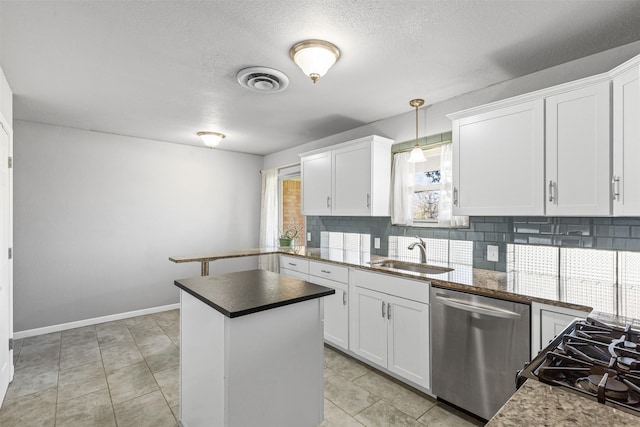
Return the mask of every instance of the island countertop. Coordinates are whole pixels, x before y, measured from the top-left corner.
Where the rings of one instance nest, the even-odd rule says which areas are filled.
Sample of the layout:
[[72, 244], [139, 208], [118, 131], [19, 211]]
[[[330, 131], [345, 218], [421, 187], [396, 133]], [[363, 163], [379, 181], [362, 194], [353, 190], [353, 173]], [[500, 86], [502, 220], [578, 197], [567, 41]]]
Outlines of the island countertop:
[[334, 289], [318, 285], [264, 270], [251, 270], [220, 275], [208, 276], [176, 280], [174, 284], [181, 289], [230, 318], [237, 317], [334, 294]]

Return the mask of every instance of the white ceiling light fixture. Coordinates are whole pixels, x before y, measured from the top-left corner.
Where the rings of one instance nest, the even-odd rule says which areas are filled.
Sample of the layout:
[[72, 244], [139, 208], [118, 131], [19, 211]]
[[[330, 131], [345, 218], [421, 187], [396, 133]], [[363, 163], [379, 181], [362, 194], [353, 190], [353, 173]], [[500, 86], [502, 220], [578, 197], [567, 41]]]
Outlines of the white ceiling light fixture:
[[340, 51], [336, 46], [329, 42], [316, 39], [312, 39], [299, 42], [290, 49], [290, 57], [314, 83], [327, 72], [340, 57]]
[[418, 140], [418, 108], [425, 104], [423, 99], [414, 99], [409, 102], [410, 106], [415, 107], [416, 113], [416, 136], [415, 145], [411, 152], [409, 157], [408, 162], [414, 163], [425, 162], [426, 159], [422, 150], [419, 145]]
[[198, 132], [197, 135], [201, 138], [205, 145], [210, 146], [208, 147], [215, 148], [219, 144], [221, 140], [225, 138], [225, 135], [220, 133], [214, 132], [206, 132]]

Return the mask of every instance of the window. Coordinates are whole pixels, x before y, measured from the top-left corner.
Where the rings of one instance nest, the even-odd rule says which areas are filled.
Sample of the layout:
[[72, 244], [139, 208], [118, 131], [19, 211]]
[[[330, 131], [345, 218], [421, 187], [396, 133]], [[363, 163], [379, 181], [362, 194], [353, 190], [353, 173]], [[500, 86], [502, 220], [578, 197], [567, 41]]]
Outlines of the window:
[[413, 216], [414, 224], [419, 225], [419, 224], [428, 225], [428, 223], [437, 223], [438, 219], [438, 208], [440, 199], [441, 177], [440, 163], [441, 147], [423, 150], [427, 161], [415, 164], [415, 170], [413, 204]]
[[304, 245], [306, 232], [305, 227], [305, 218], [301, 212], [301, 181], [300, 177], [299, 166], [279, 170], [279, 180], [280, 184], [279, 193], [280, 198], [279, 215], [280, 219], [279, 224], [279, 229], [282, 230], [294, 225], [299, 229], [299, 234], [295, 240], [295, 245]]

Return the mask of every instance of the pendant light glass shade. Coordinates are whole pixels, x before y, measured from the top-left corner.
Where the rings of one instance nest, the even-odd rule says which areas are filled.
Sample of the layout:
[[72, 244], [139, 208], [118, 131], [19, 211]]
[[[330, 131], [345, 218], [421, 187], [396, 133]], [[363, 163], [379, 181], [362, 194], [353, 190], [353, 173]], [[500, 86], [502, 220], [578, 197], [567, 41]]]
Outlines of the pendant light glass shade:
[[414, 163], [425, 162], [426, 160], [423, 151], [419, 146], [420, 145], [416, 145], [412, 150], [409, 157], [408, 162]]
[[340, 57], [340, 52], [338, 48], [331, 43], [321, 40], [307, 40], [295, 44], [290, 50], [290, 57], [303, 71], [308, 76], [312, 79], [313, 83], [316, 83], [318, 79], [327, 73], [327, 72]]
[[422, 150], [419, 145], [418, 140], [418, 110], [420, 106], [424, 105], [424, 99], [415, 99], [410, 101], [410, 106], [415, 107], [416, 113], [416, 138], [415, 145], [411, 152], [408, 162], [414, 163], [425, 162], [426, 159]]
[[225, 135], [220, 133], [214, 132], [198, 132], [197, 134], [202, 140], [204, 144], [212, 148], [216, 147], [220, 142], [221, 140], [225, 138]]

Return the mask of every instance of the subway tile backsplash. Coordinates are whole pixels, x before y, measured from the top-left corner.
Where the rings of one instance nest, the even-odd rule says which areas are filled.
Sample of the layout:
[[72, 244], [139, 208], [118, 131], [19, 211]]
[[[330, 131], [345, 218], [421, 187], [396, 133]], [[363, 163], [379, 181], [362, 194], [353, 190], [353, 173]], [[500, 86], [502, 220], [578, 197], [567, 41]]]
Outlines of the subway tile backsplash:
[[[320, 247], [320, 231], [371, 234], [371, 253], [384, 256], [389, 254], [388, 242], [390, 236], [418, 236], [426, 238], [473, 241], [473, 267], [501, 271], [506, 271], [506, 252], [508, 243], [565, 247], [572, 247], [630, 251], [640, 251], [640, 217], [610, 218], [561, 217], [470, 217], [470, 226], [466, 228], [437, 228], [392, 226], [389, 217], [334, 217], [308, 216], [306, 219], [307, 231], [311, 232], [312, 240], [306, 244], [311, 247]], [[488, 244], [499, 246], [499, 262], [486, 262], [486, 248]], [[380, 249], [374, 249], [373, 244], [376, 237], [380, 237]]]

